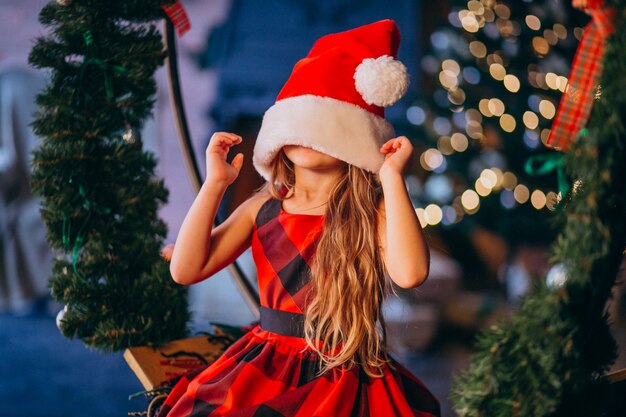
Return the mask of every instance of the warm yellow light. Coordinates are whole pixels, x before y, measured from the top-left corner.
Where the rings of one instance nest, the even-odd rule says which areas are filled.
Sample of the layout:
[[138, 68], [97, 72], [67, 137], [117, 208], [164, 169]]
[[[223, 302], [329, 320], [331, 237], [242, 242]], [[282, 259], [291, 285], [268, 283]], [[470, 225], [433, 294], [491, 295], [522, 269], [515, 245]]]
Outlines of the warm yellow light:
[[489, 109], [489, 99], [484, 98], [479, 101], [479, 105], [478, 107], [480, 111], [484, 116], [489, 117], [493, 116], [493, 114]]
[[441, 84], [444, 88], [449, 89], [456, 87], [458, 84], [458, 78], [456, 74], [449, 70], [442, 70], [439, 74], [439, 80]]
[[459, 17], [462, 26], [467, 32], [474, 33], [478, 32], [480, 26], [478, 21], [474, 13], [466, 11], [467, 10], [463, 10], [459, 12]]
[[438, 168], [443, 162], [443, 156], [439, 150], [432, 148], [428, 148], [420, 157], [420, 161], [425, 169], [430, 170], [434, 170]]
[[533, 30], [539, 30], [541, 26], [541, 23], [538, 17], [534, 15], [527, 15], [525, 19], [525, 22], [528, 27]]
[[485, 9], [484, 8], [483, 4], [479, 1], [475, 0], [472, 0], [467, 3], [468, 9], [472, 12], [477, 15], [481, 15], [483, 14]]
[[428, 224], [425, 217], [425, 212], [423, 208], [416, 208], [415, 211], [419, 221], [422, 228], [425, 228], [427, 225]]
[[451, 59], [447, 59], [442, 62], [442, 69], [450, 71], [457, 76], [460, 74], [460, 65], [455, 60]]
[[485, 11], [485, 9], [481, 1], [472, 0], [468, 2], [468, 9], [476, 15], [481, 17], [482, 18]]
[[474, 187], [476, 191], [480, 196], [484, 197], [490, 194], [492, 189], [492, 188], [487, 186], [485, 183], [484, 178], [480, 177], [475, 182]]
[[558, 37], [555, 32], [550, 29], [545, 29], [543, 35], [544, 33], [544, 37], [550, 45], [556, 45], [558, 41]]
[[488, 169], [485, 169], [481, 172], [480, 177], [482, 180], [485, 186], [491, 189], [495, 187], [497, 183], [498, 179], [497, 175], [492, 169], [486, 168]]
[[470, 121], [471, 120], [481, 123], [482, 121], [482, 117], [479, 111], [475, 109], [471, 108], [468, 108], [465, 114], [466, 120]]
[[489, 54], [486, 59], [488, 65], [493, 65], [491, 64], [497, 63], [503, 65], [504, 65], [504, 62], [502, 58], [499, 54], [495, 53], [491, 53], [493, 54]]
[[551, 191], [546, 194], [546, 207], [550, 210], [554, 210], [560, 199], [558, 194], [552, 191]]
[[461, 198], [461, 202], [463, 206], [466, 211], [470, 212], [478, 208], [479, 204], [479, 197], [477, 193], [473, 190], [468, 189], [462, 194]]
[[533, 129], [537, 128], [539, 122], [539, 118], [538, 117], [534, 112], [530, 111], [525, 111], [523, 115], [523, 122], [526, 127], [527, 128], [532, 130]]
[[517, 178], [515, 174], [511, 172], [506, 172], [503, 174], [502, 181], [502, 187], [508, 190], [512, 190], [516, 187], [517, 183]]
[[468, 147], [468, 140], [466, 136], [464, 134], [457, 132], [452, 135], [450, 139], [450, 143], [452, 148], [457, 152], [461, 152], [465, 151]]
[[543, 37], [537, 36], [532, 39], [532, 44], [533, 48], [537, 54], [541, 56], [546, 55], [549, 51], [550, 47], [547, 41]]
[[536, 80], [538, 79], [536, 78], [537, 72], [533, 71], [529, 71], [528, 74], [528, 80], [530, 84], [534, 87], [540, 87]]
[[552, 89], [556, 90], [557, 88], [558, 90], [558, 78], [557, 74], [550, 72], [548, 72], [545, 77], [546, 84]]
[[543, 144], [546, 145], [550, 134], [550, 129], [545, 128], [547, 129], [542, 129], [540, 134], [540, 138]]
[[484, 58], [487, 54], [487, 49], [484, 43], [483, 43], [479, 41], [471, 41], [469, 45], [470, 52], [477, 58]]
[[504, 82], [505, 88], [511, 92], [515, 93], [519, 91], [520, 87], [520, 81], [516, 76], [511, 74], [507, 74], [504, 78]]
[[503, 80], [506, 74], [506, 70], [502, 64], [498, 63], [494, 63], [489, 66], [489, 71], [491, 76], [495, 79], [500, 81]]
[[429, 204], [425, 209], [425, 219], [427, 223], [434, 226], [441, 222], [443, 216], [442, 209], [438, 205], [434, 204]]
[[500, 125], [502, 129], [506, 132], [510, 133], [514, 131], [516, 127], [516, 121], [514, 117], [512, 115], [508, 114], [503, 114], [500, 119]]
[[453, 104], [457, 105], [461, 105], [465, 102], [466, 96], [464, 90], [460, 88], [454, 87], [455, 88], [451, 88], [448, 92], [448, 100]]
[[488, 8], [485, 8], [484, 11], [483, 16], [486, 22], [493, 22], [495, 18], [495, 14], [492, 9]]
[[557, 79], [557, 89], [564, 93], [567, 86], [568, 81], [567, 77], [563, 76], [559, 76]]
[[502, 4], [497, 4], [494, 8], [494, 10], [498, 17], [505, 19], [509, 19], [511, 14], [510, 10], [506, 5]]
[[542, 116], [547, 119], [549, 120], [553, 118], [555, 116], [556, 110], [555, 105], [549, 100], [545, 99], [540, 101], [539, 106], [539, 110]]
[[504, 113], [505, 109], [505, 106], [501, 99], [495, 98], [493, 98], [489, 100], [488, 104], [488, 108], [491, 113], [495, 116], [500, 116]]
[[522, 204], [528, 201], [530, 194], [529, 190], [526, 186], [522, 184], [518, 184], [514, 189], [513, 191], [515, 200], [520, 204]]
[[553, 25], [553, 29], [558, 38], [563, 40], [566, 39], [567, 35], [567, 30], [565, 26], [561, 24], [557, 23]]
[[477, 121], [473, 120], [469, 120], [466, 125], [466, 129], [465, 129], [468, 136], [474, 139], [481, 139], [483, 136], [483, 132], [482, 125]]
[[500, 18], [496, 20], [496, 24], [499, 30], [502, 37], [506, 38], [516, 33], [516, 28], [510, 20], [502, 18]]
[[530, 197], [532, 206], [538, 210], [543, 208], [546, 204], [546, 196], [542, 191], [537, 189], [533, 191]]
[[453, 147], [451, 145], [451, 140], [449, 136], [440, 136], [438, 139], [437, 143], [437, 147], [440, 152], [444, 155], [451, 155], [454, 151]]
[[496, 178], [496, 182], [494, 186], [494, 190], [498, 190], [502, 188], [503, 182], [503, 171], [496, 167], [489, 169], [495, 174]]
[[584, 32], [584, 29], [581, 27], [575, 27], [573, 31], [574, 37], [578, 40], [580, 41]]

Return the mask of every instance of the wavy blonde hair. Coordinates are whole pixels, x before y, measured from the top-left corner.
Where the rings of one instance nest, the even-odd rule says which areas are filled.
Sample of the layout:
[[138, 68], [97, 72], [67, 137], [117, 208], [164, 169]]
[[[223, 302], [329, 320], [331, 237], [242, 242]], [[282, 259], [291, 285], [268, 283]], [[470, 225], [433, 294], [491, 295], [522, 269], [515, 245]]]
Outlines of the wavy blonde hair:
[[[379, 253], [378, 222], [378, 207], [382, 194], [381, 187], [376, 175], [347, 163], [342, 174], [330, 193], [325, 215], [323, 231], [319, 240], [311, 270], [313, 286], [305, 313], [304, 333], [307, 343], [321, 358], [320, 373], [338, 367], [350, 368], [359, 363], [367, 375], [373, 377], [382, 376], [381, 366], [389, 362], [386, 350], [386, 334], [381, 308], [383, 300], [390, 287], [385, 277], [384, 263]], [[295, 176], [292, 163], [281, 150], [272, 165], [272, 180], [265, 186], [272, 196], [282, 200], [295, 184]]]

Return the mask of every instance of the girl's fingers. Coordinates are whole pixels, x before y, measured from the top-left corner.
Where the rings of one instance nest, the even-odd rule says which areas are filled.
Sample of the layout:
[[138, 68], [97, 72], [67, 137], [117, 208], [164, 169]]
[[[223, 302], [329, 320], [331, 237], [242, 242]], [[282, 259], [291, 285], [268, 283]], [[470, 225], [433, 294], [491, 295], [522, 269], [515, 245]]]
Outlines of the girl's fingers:
[[231, 162], [231, 165], [239, 172], [243, 164], [244, 157], [243, 153], [238, 153], [233, 159]]
[[401, 137], [394, 138], [389, 140], [382, 145], [380, 149], [382, 153], [391, 149], [395, 149], [394, 150], [399, 148], [403, 145], [405, 140], [409, 140], [404, 136], [399, 136]]
[[216, 132], [212, 137], [207, 147], [207, 151], [218, 148], [226, 153], [233, 146], [242, 142], [241, 136], [225, 132]]

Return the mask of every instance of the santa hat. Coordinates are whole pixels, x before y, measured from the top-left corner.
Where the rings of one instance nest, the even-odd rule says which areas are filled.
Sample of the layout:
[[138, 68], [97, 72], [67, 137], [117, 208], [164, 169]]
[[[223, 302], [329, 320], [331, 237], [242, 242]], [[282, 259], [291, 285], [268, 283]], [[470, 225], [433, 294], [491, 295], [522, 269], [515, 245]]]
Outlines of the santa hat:
[[406, 67], [396, 59], [400, 36], [397, 26], [393, 20], [383, 20], [343, 32], [327, 35], [317, 40], [306, 57], [297, 62], [289, 78], [280, 92], [274, 105], [265, 112], [255, 146], [253, 163], [258, 172], [266, 179], [270, 178], [270, 164], [283, 145], [298, 145], [308, 147], [369, 171], [377, 173], [384, 160], [379, 148], [386, 141], [395, 136], [393, 127], [384, 119], [384, 108], [398, 101], [405, 93], [409, 85]]

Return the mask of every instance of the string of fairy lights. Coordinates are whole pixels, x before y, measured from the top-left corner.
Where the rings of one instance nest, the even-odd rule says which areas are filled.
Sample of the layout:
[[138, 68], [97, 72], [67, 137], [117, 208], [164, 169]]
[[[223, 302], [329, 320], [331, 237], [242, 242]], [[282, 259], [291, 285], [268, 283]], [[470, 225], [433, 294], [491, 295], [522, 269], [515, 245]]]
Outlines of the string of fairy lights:
[[[447, 156], [467, 151], [472, 141], [481, 142], [484, 138], [483, 119], [495, 118], [503, 132], [516, 135], [523, 129], [524, 144], [532, 149], [547, 141], [549, 128], [539, 128], [554, 118], [556, 113], [556, 101], [539, 93], [528, 96], [526, 109], [519, 120], [507, 110], [505, 102], [497, 97], [480, 98], [477, 108], [465, 108], [466, 93], [460, 84], [479, 85], [482, 76], [488, 76], [501, 83], [510, 94], [519, 94], [522, 83], [519, 77], [507, 70], [508, 62], [506, 51], [498, 50], [490, 53], [487, 44], [473, 38], [463, 45], [476, 64], [463, 67], [459, 62], [451, 58], [440, 61], [432, 56], [425, 56], [421, 65], [434, 74], [438, 72], [438, 80], [442, 88], [435, 93], [433, 100], [452, 109], [452, 117], [431, 117], [419, 104], [407, 108], [406, 117], [410, 123], [417, 126], [429, 123], [438, 136], [436, 146], [425, 149], [419, 156], [421, 168], [441, 175], [447, 168]], [[537, 210], [553, 210], [561, 196], [555, 192], [532, 188], [520, 182], [515, 173], [493, 166], [482, 170], [472, 185], [460, 192], [447, 204], [432, 203], [416, 209], [422, 227], [454, 224], [460, 222], [464, 216], [477, 213], [481, 205], [481, 199], [498, 192], [503, 207], [510, 209], [516, 205], [530, 204]], [[506, 40], [518, 37], [524, 24], [533, 33], [531, 45], [536, 57], [543, 58], [550, 52], [550, 48], [568, 37], [568, 29], [558, 22], [545, 28], [540, 18], [532, 14], [526, 15], [522, 23], [511, 19], [511, 10], [507, 5], [490, 0], [469, 0], [466, 8], [449, 13], [448, 20], [454, 27], [464, 30], [470, 38], [482, 29], [489, 38], [502, 37], [504, 48], [508, 46]], [[567, 77], [553, 72], [542, 72], [536, 64], [529, 64], [527, 68], [528, 84], [539, 90], [551, 90], [564, 92], [567, 84]], [[444, 50], [452, 47], [450, 40], [442, 31], [436, 31], [430, 38], [435, 49]], [[579, 40], [582, 34], [582, 28], [574, 28], [573, 35]]]

